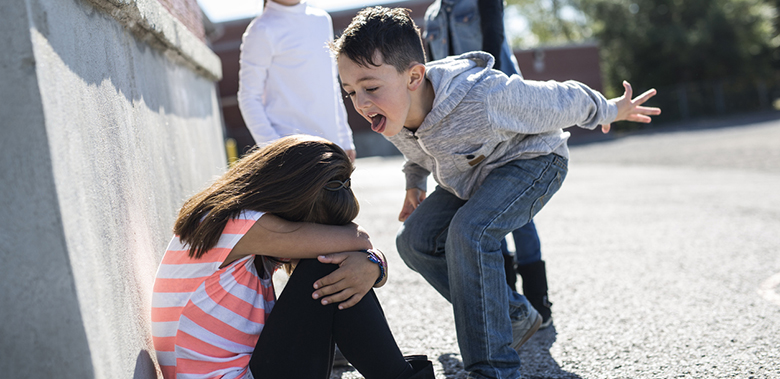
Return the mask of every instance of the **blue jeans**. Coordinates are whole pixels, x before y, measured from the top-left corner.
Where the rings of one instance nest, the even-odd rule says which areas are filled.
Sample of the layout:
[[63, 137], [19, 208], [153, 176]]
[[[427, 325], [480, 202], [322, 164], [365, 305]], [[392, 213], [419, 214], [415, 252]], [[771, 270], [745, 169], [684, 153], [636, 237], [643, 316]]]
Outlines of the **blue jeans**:
[[500, 249], [501, 241], [508, 233], [528, 223], [560, 187], [567, 173], [567, 159], [554, 154], [531, 159], [514, 161], [492, 171], [469, 200], [462, 200], [439, 186], [420, 204], [399, 230], [396, 241], [399, 254], [408, 266], [419, 273], [442, 295], [452, 303], [458, 341], [465, 368], [473, 378], [487, 378], [514, 379], [519, 377], [520, 358], [510, 345], [512, 341], [511, 320], [527, 317], [531, 306], [523, 296], [509, 288], [505, 280], [503, 257]]
[[[525, 265], [536, 262], [541, 261], [541, 247], [539, 238], [533, 221], [532, 219], [529, 223], [518, 229], [514, 230], [511, 234], [513, 238], [515, 246], [515, 250], [514, 259], [517, 265]], [[506, 240], [502, 240], [501, 248], [503, 255], [512, 255], [507, 246]], [[508, 275], [513, 273], [507, 273]]]

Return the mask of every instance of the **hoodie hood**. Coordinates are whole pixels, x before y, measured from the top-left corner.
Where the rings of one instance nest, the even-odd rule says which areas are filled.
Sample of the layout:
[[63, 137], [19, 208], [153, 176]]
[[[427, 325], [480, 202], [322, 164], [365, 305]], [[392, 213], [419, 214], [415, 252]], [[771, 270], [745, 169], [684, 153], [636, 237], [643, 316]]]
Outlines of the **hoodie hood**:
[[430, 112], [419, 129], [424, 129], [428, 126], [434, 125], [451, 112], [464, 98], [471, 89], [490, 73], [496, 60], [490, 54], [479, 51], [475, 51], [456, 56], [451, 56], [444, 59], [430, 62], [426, 66], [426, 78], [431, 82], [435, 94], [435, 98]]

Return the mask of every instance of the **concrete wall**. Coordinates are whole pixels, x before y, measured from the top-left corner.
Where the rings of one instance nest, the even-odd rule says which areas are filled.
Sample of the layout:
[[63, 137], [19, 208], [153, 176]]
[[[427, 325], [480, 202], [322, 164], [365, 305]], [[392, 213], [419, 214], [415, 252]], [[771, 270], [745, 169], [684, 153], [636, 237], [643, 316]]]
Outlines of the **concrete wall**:
[[0, 2], [0, 194], [0, 377], [89, 378], [157, 378], [149, 325], [151, 290], [156, 268], [171, 234], [174, 217], [183, 200], [225, 170], [223, 132], [214, 82], [221, 76], [220, 60], [155, 0], [24, 0]]

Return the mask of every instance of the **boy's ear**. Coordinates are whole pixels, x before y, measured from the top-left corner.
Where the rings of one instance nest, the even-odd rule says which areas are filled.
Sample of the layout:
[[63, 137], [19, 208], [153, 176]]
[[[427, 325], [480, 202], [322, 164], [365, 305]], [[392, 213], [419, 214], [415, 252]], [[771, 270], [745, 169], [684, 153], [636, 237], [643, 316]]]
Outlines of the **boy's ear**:
[[418, 63], [414, 63], [409, 69], [408, 85], [408, 89], [412, 91], [416, 90], [424, 82], [425, 78], [425, 72], [426, 68], [424, 64]]

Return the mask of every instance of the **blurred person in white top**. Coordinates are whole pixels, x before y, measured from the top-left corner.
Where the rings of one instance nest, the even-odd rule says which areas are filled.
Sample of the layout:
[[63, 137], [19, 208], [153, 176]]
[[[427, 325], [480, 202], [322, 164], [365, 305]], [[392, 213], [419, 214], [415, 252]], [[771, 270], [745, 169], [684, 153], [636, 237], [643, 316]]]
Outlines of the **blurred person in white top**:
[[355, 148], [337, 77], [338, 73], [336, 64], [327, 45], [333, 38], [332, 18], [325, 11], [308, 5], [304, 0], [274, 0], [266, 2], [263, 12], [250, 23], [242, 38], [240, 61], [238, 101], [243, 118], [256, 144], [263, 145], [282, 137], [295, 134], [306, 134], [318, 136], [332, 141], [344, 149], [353, 161], [356, 156]]

